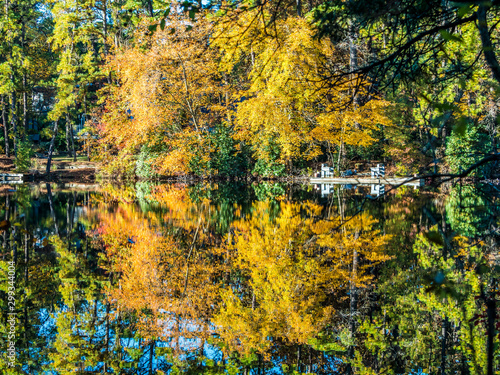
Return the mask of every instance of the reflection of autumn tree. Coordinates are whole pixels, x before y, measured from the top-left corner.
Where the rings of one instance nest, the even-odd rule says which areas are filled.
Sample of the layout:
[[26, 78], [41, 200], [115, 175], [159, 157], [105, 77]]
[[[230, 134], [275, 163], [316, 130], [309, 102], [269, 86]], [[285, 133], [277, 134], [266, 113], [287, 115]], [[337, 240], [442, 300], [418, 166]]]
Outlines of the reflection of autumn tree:
[[202, 183], [189, 187], [176, 187], [164, 185], [155, 187], [150, 196], [152, 200], [160, 204], [163, 209], [168, 211], [163, 217], [163, 222], [192, 232], [199, 226], [203, 229], [199, 233], [199, 237], [207, 240], [211, 243], [220, 243], [222, 239], [220, 234], [226, 234], [232, 222], [240, 217], [242, 213], [246, 212], [245, 199], [248, 193], [242, 185], [231, 184], [232, 186], [220, 184], [209, 184]]
[[209, 225], [208, 221], [214, 208], [209, 199], [201, 199], [195, 203], [189, 196], [187, 187], [178, 187], [164, 185], [156, 187], [152, 195], [153, 199], [165, 208], [166, 214], [163, 221], [168, 224], [173, 225], [178, 228], [182, 228], [186, 231], [191, 232], [196, 230], [199, 226], [203, 229], [200, 234], [205, 233]]
[[100, 300], [100, 290], [105, 279], [92, 271], [83, 256], [70, 249], [67, 243], [54, 236], [51, 241], [58, 255], [59, 275], [60, 284], [59, 288], [62, 298], [62, 304], [55, 309], [54, 319], [57, 331], [54, 342], [49, 349], [49, 356], [51, 363], [48, 368], [54, 369], [61, 374], [71, 373], [75, 371], [82, 372], [89, 367], [94, 368], [106, 368], [108, 349], [110, 345], [109, 338], [109, 323], [108, 316], [103, 311], [104, 306]]
[[[171, 341], [172, 346], [181, 349], [186, 349], [186, 339], [207, 339], [212, 330], [209, 318], [217, 306], [219, 281], [226, 266], [217, 251], [208, 246], [209, 236], [203, 234], [203, 218], [201, 211], [195, 227], [191, 228], [183, 221], [179, 223], [187, 226], [182, 231], [171, 226], [164, 217], [162, 223], [152, 215], [147, 218], [139, 214], [128, 206], [121, 206], [117, 212], [102, 216], [102, 239], [106, 247], [109, 270], [113, 272], [119, 280], [109, 291], [109, 297], [119, 311], [135, 312], [138, 316], [137, 326], [144, 336], [149, 339], [159, 338]], [[193, 347], [203, 349], [199, 341], [195, 340]]]
[[452, 188], [446, 202], [446, 207], [447, 217], [452, 229], [464, 235], [472, 237], [479, 234], [483, 234], [489, 230], [492, 220], [496, 214], [492, 212], [494, 205], [490, 204], [487, 199], [492, 199], [494, 195], [489, 192], [484, 192], [480, 189], [467, 185], [465, 186], [459, 186]]
[[[267, 352], [274, 343], [306, 344], [329, 324], [335, 311], [334, 303], [353, 285], [360, 288], [369, 285], [373, 277], [369, 271], [377, 264], [389, 258], [382, 252], [388, 238], [372, 228], [376, 222], [368, 215], [361, 215], [341, 225], [339, 218], [322, 220], [322, 207], [309, 203], [304, 204], [260, 202], [254, 205], [249, 215], [243, 215], [240, 207], [235, 207], [234, 216], [240, 218], [233, 223], [228, 239], [229, 245], [220, 246], [222, 237], [214, 228], [213, 213], [219, 209], [208, 200], [192, 201], [186, 189], [173, 187], [156, 187], [150, 198], [164, 207], [161, 213], [140, 213], [131, 205], [120, 204], [112, 213], [101, 214], [101, 237], [106, 249], [108, 268], [115, 276], [115, 286], [109, 290], [109, 296], [118, 310], [137, 314], [139, 330], [145, 338], [166, 340], [177, 350], [203, 350], [202, 344], [214, 333], [219, 333], [224, 344], [248, 354], [253, 350]], [[188, 345], [186, 339], [195, 340]]]
[[122, 374], [137, 374], [137, 368], [143, 369], [145, 374], [152, 374], [154, 370], [165, 370], [168, 366], [165, 357], [164, 343], [142, 339], [138, 334], [135, 324], [136, 316], [115, 310], [105, 298], [104, 292], [105, 286], [110, 284], [110, 274], [104, 274], [102, 269], [98, 268], [93, 260], [96, 254], [94, 248], [81, 252], [74, 248], [65, 240], [52, 235], [50, 242], [57, 253], [59, 292], [62, 297], [51, 315], [54, 325], [49, 344], [47, 348], [48, 360], [44, 362], [46, 370], [55, 371], [59, 374], [98, 372], [118, 372]]
[[[10, 374], [21, 374], [27, 371], [31, 373], [41, 371], [42, 364], [48, 360], [46, 347], [51, 338], [39, 335], [46, 323], [47, 311], [55, 306], [59, 296], [57, 289], [57, 273], [54, 269], [55, 257], [51, 254], [44, 252], [35, 252], [32, 229], [28, 224], [28, 220], [31, 210], [30, 191], [24, 187], [20, 187], [14, 196], [4, 196], [0, 204], [1, 234], [0, 287], [0, 340], [6, 349], [8, 344], [7, 337], [10, 332], [9, 313], [14, 312], [10, 309], [14, 307], [17, 314], [15, 318], [16, 368], [9, 368], [7, 357], [8, 353], [5, 349], [0, 356], [0, 369], [5, 369]], [[14, 289], [15, 306], [9, 304], [8, 294], [10, 285], [8, 275], [10, 261], [16, 260]]]
[[[235, 233], [228, 250], [234, 252], [235, 264], [240, 276], [232, 288], [223, 291], [224, 306], [215, 317], [215, 323], [220, 327], [222, 339], [241, 352], [254, 350], [265, 351], [271, 347], [273, 340], [283, 340], [290, 343], [305, 344], [327, 326], [335, 310], [332, 303], [351, 281], [359, 286], [368, 284], [373, 277], [366, 271], [372, 266], [389, 258], [383, 254], [383, 247], [388, 238], [372, 228], [375, 221], [367, 215], [360, 215], [338, 229], [339, 220], [317, 220], [322, 210], [320, 206], [309, 204], [282, 203], [279, 214], [273, 219], [268, 201], [255, 204], [253, 214], [248, 219], [235, 222]], [[351, 268], [353, 255], [357, 252], [358, 259], [357, 270]]]

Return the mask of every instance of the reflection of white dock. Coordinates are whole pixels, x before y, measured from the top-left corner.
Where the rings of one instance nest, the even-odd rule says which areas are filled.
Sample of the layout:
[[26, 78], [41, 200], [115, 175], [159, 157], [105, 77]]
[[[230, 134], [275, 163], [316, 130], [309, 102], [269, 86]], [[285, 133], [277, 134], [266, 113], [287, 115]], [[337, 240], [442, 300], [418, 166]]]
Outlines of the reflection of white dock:
[[375, 178], [359, 177], [336, 178], [330, 177], [325, 178], [311, 178], [310, 183], [316, 185], [316, 189], [320, 191], [323, 197], [329, 195], [334, 191], [335, 187], [340, 185], [342, 189], [356, 189], [357, 186], [370, 186], [371, 189], [370, 194], [374, 197], [379, 197], [385, 195], [385, 185], [389, 185], [393, 186], [398, 185], [403, 185], [412, 186], [416, 189], [417, 187], [424, 186], [424, 179], [414, 179], [410, 177], [400, 178], [392, 177], [379, 177]]
[[420, 186], [424, 186], [424, 179], [416, 179], [412, 177], [379, 177], [375, 178], [363, 177], [352, 177], [335, 177], [315, 178], [311, 178], [310, 181], [311, 184], [316, 184], [351, 185], [370, 185], [374, 184], [379, 185], [399, 185], [401, 184], [418, 187]]
[[19, 184], [23, 183], [23, 174], [12, 174], [0, 173], [0, 183], [7, 184]]
[[342, 173], [342, 177], [334, 177], [334, 168], [330, 167], [326, 164], [321, 164], [321, 171], [316, 174], [316, 176], [310, 179], [310, 183], [316, 185], [316, 189], [320, 190], [322, 196], [330, 194], [334, 189], [336, 185], [342, 185], [341, 189], [356, 189], [357, 186], [370, 186], [372, 195], [376, 197], [385, 195], [385, 185], [397, 186], [402, 185], [412, 186], [416, 189], [417, 187], [424, 186], [424, 179], [416, 177], [385, 177], [385, 166], [379, 163], [376, 167], [370, 168], [370, 173], [363, 173], [357, 174], [356, 170], [348, 170]]

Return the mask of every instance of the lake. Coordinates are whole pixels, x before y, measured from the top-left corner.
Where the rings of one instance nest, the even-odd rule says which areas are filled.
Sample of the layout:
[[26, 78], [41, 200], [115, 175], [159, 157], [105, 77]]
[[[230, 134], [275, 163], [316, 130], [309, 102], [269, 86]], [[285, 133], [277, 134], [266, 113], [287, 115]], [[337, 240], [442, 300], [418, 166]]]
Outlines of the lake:
[[17, 373], [46, 374], [86, 373], [153, 374], [376, 374], [380, 373], [487, 374], [498, 369], [500, 314], [498, 296], [499, 189], [492, 185], [451, 184], [421, 188], [341, 185], [324, 186], [271, 183], [153, 184], [142, 182], [130, 185], [21, 185], [3, 190], [0, 200], [1, 284], [0, 298], [2, 341], [0, 368], [9, 367], [9, 345], [15, 348]]

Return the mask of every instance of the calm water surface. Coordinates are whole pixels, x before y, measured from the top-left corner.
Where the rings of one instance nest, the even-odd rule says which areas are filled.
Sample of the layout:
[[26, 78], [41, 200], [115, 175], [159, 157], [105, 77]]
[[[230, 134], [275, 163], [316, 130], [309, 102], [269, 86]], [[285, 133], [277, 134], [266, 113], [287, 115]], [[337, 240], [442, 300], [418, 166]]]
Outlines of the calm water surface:
[[[498, 247], [499, 228], [498, 191], [493, 187], [459, 185], [420, 190], [404, 187], [373, 200], [380, 190], [368, 187], [341, 186], [317, 190], [312, 186], [271, 184], [157, 185], [138, 183], [133, 186], [66, 187], [54, 185], [21, 185], [0, 195], [1, 275], [0, 369], [9, 374], [115, 373], [120, 374], [369, 374], [390, 373], [492, 374], [500, 368], [499, 351], [500, 305], [497, 280], [500, 273]], [[8, 321], [8, 261], [15, 262], [15, 325], [16, 369], [8, 369], [7, 339], [12, 323]]]

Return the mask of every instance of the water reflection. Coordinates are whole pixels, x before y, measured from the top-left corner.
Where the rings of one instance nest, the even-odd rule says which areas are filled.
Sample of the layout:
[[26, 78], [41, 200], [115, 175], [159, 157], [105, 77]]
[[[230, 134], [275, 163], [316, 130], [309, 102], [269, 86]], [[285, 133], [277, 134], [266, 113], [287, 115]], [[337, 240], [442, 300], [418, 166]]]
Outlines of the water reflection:
[[[291, 374], [296, 373], [442, 373], [483, 374], [497, 370], [498, 340], [497, 285], [498, 195], [488, 187], [457, 186], [426, 194], [410, 188], [386, 192], [383, 200], [366, 200], [369, 190], [332, 188], [328, 196], [315, 192], [311, 187], [279, 184], [159, 185], [140, 183], [134, 186], [103, 186], [97, 191], [65, 190], [55, 186], [21, 186], [1, 197], [2, 284], [0, 304], [3, 345], [7, 346], [7, 261], [16, 261], [16, 343], [18, 368], [8, 373], [117, 373], [124, 374], [199, 373]], [[7, 355], [2, 349], [0, 368], [7, 369]]]

